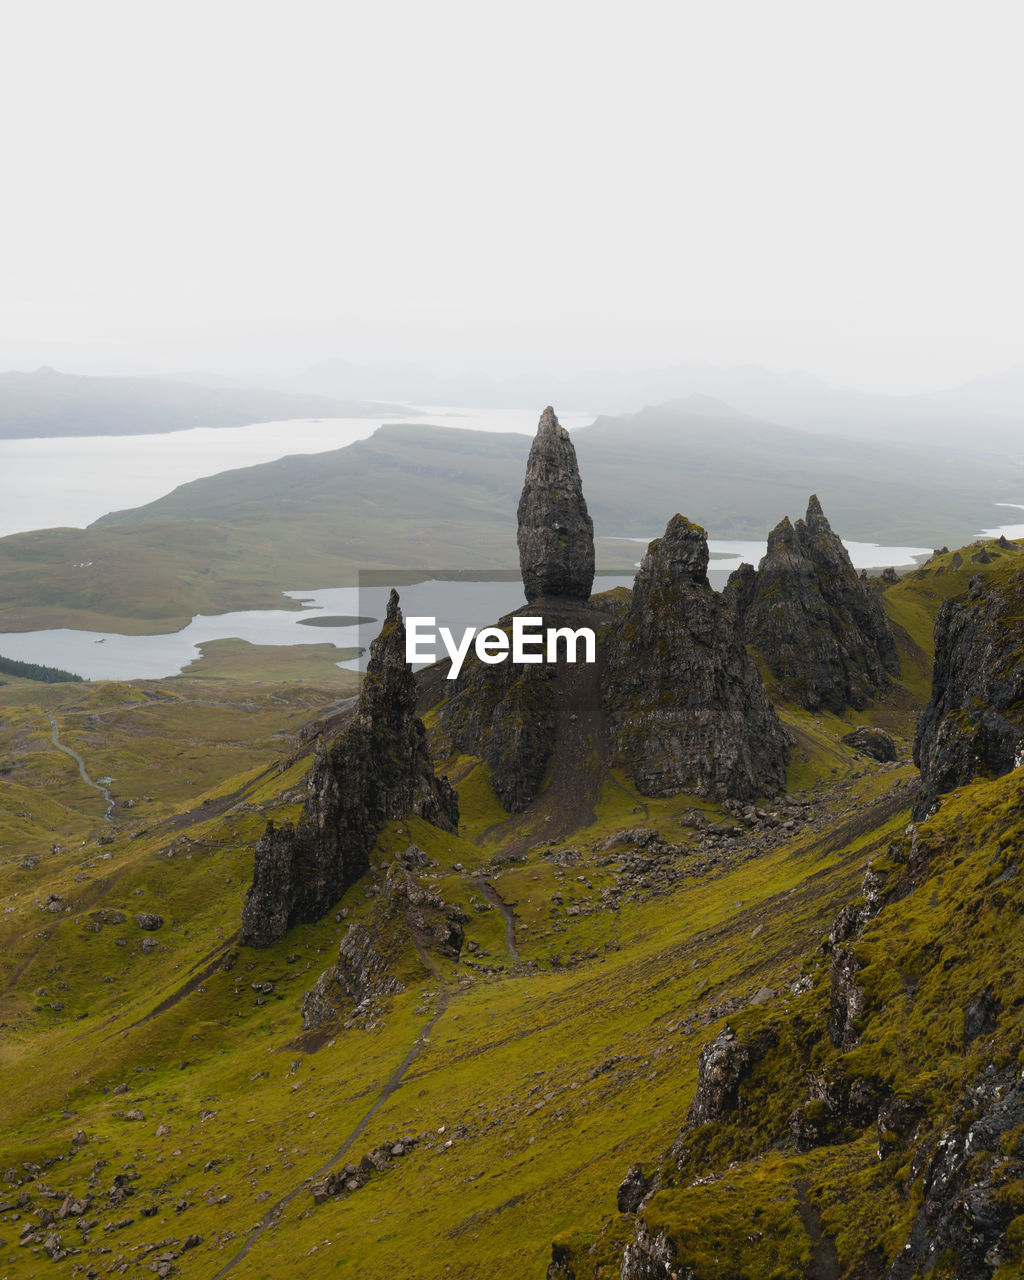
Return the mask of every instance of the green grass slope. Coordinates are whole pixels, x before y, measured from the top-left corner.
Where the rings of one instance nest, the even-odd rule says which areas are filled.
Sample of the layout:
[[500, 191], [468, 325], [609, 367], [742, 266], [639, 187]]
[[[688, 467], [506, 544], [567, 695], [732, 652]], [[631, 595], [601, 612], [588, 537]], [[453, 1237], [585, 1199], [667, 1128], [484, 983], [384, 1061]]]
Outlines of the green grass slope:
[[[950, 1122], [970, 1074], [1020, 1053], [1017, 847], [1023, 798], [1018, 776], [962, 789], [928, 825], [923, 875], [855, 941], [866, 997], [856, 1046], [834, 1051], [821, 1027], [829, 997], [828, 959], [820, 946], [842, 906], [858, 897], [866, 865], [901, 876], [915, 773], [906, 756], [917, 696], [907, 689], [871, 713], [902, 740], [902, 761], [880, 766], [839, 741], [852, 722], [782, 709], [796, 740], [787, 797], [751, 823], [687, 796], [644, 801], [614, 772], [599, 777], [585, 825], [566, 831], [542, 805], [512, 820], [496, 804], [483, 765], [466, 757], [449, 762], [462, 799], [462, 828], [453, 836], [417, 820], [391, 823], [376, 846], [371, 875], [350, 888], [333, 914], [260, 952], [236, 944], [254, 844], [267, 818], [296, 816], [316, 723], [346, 691], [314, 684], [225, 684], [211, 678], [123, 684], [0, 688], [0, 1275], [16, 1277], [179, 1274], [197, 1278], [404, 1280], [543, 1276], [553, 1253], [581, 1277], [618, 1275], [617, 1258], [636, 1223], [616, 1210], [615, 1190], [630, 1164], [655, 1169], [679, 1130], [695, 1088], [700, 1050], [727, 1021], [748, 1039], [770, 1029], [773, 1044], [744, 1084], [744, 1111], [692, 1141], [683, 1170], [670, 1170], [646, 1213], [705, 1277], [804, 1276], [827, 1239], [845, 1278], [873, 1274], [870, 1261], [902, 1239], [921, 1199], [913, 1145], [899, 1139], [878, 1155], [875, 1128], [813, 1108], [808, 1073], [862, 1078], [926, 1111], [922, 1142]], [[377, 918], [385, 868], [412, 840], [432, 859], [421, 880], [466, 913], [466, 943], [458, 964], [406, 942], [395, 964], [404, 989], [315, 1034], [302, 1031], [301, 1002], [352, 923]], [[317, 1177], [413, 1136], [356, 1190], [317, 1202]], [[964, 1045], [964, 1006], [987, 981], [997, 986], [1003, 1005], [995, 1033]], [[51, 740], [50, 714], [93, 778], [113, 776], [117, 823]], [[908, 615], [933, 611], [934, 573], [889, 588]], [[637, 825], [658, 831], [670, 848], [642, 847], [618, 834]], [[790, 1140], [797, 1110], [821, 1139], [799, 1151]], [[163, 917], [156, 931], [136, 922], [146, 912]]]

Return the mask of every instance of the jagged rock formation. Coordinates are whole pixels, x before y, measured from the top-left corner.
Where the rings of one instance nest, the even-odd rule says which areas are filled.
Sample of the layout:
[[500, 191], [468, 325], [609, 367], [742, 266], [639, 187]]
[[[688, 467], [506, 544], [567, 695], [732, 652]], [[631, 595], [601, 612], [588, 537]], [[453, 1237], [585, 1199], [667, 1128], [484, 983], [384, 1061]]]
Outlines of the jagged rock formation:
[[698, 1080], [695, 1095], [687, 1114], [686, 1125], [699, 1125], [719, 1118], [736, 1105], [739, 1086], [751, 1064], [751, 1054], [749, 1048], [736, 1038], [735, 1032], [727, 1024], [715, 1039], [702, 1048], [698, 1062]]
[[755, 575], [749, 565], [741, 566], [730, 578], [724, 594], [739, 619], [745, 639], [760, 651], [784, 695], [811, 711], [823, 709], [840, 714], [847, 706], [862, 710], [900, 669], [895, 637], [877, 594], [860, 580], [841, 541], [832, 530], [815, 495], [811, 495], [805, 519], [792, 524], [786, 516], [769, 535], [767, 551]]
[[690, 792], [707, 797], [745, 799], [777, 794], [783, 789], [790, 742], [766, 694], [763, 683], [738, 634], [734, 615], [707, 580], [708, 548], [705, 530], [678, 514], [669, 522], [664, 536], [650, 544], [636, 578], [630, 607], [612, 628], [605, 691], [614, 761], [629, 771], [641, 792], [652, 797]]
[[550, 405], [542, 414], [529, 457], [525, 481], [518, 507], [518, 543], [525, 594], [528, 603], [544, 597], [563, 597], [585, 600], [590, 596], [594, 575], [593, 524], [583, 495], [574, 446], [568, 432], [560, 425]]
[[905, 1245], [886, 1275], [885, 1280], [906, 1280], [931, 1274], [940, 1258], [955, 1258], [957, 1280], [988, 1280], [1007, 1254], [1007, 1233], [1016, 1215], [1017, 1203], [1007, 1195], [1007, 1188], [1024, 1175], [1024, 1166], [1017, 1137], [1024, 1122], [1024, 1087], [1011, 1071], [998, 1078], [989, 1075], [965, 1092], [957, 1118], [962, 1122], [941, 1133], [923, 1177], [924, 1199]]
[[349, 885], [365, 872], [374, 842], [388, 820], [415, 814], [449, 831], [458, 829], [458, 800], [448, 780], [435, 775], [422, 722], [416, 717], [417, 685], [405, 658], [405, 630], [396, 592], [392, 591], [382, 632], [371, 644], [371, 656], [357, 706], [351, 719], [331, 743], [320, 742], [307, 781], [307, 794], [298, 825], [268, 826], [256, 847], [253, 880], [242, 909], [242, 941], [257, 946], [269, 945], [283, 937], [289, 927], [322, 918]]
[[919, 820], [930, 810], [937, 796], [967, 782], [979, 774], [999, 776], [1024, 763], [1024, 570], [982, 579], [980, 575], [973, 578], [967, 594], [944, 602], [939, 610], [934, 631], [935, 659], [931, 700], [918, 722], [914, 746], [914, 760], [921, 770], [922, 794], [914, 813]]
[[357, 1009], [405, 988], [393, 970], [410, 941], [422, 950], [432, 950], [451, 959], [457, 959], [463, 946], [466, 917], [459, 907], [445, 903], [435, 891], [420, 884], [415, 873], [429, 863], [426, 853], [412, 845], [389, 866], [370, 921], [353, 923], [340, 944], [338, 962], [323, 973], [303, 1001], [302, 1012], [303, 1029], [309, 1030], [339, 1021]]

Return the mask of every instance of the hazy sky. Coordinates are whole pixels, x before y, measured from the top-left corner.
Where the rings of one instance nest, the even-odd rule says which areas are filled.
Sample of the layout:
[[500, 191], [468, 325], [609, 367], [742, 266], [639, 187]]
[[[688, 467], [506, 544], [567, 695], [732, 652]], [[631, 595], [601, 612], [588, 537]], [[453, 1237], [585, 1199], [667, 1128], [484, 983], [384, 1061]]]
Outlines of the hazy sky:
[[497, 5], [474, 0], [286, 0], [36, 0], [6, 7], [0, 57], [3, 199], [0, 203], [0, 368], [49, 362], [80, 371], [211, 369], [288, 372], [333, 355], [359, 362], [414, 361], [441, 372], [635, 368], [692, 360], [806, 368], [834, 381], [894, 390], [936, 387], [1024, 361], [1021, 10], [1019, 4], [901, 0], [544, 1]]

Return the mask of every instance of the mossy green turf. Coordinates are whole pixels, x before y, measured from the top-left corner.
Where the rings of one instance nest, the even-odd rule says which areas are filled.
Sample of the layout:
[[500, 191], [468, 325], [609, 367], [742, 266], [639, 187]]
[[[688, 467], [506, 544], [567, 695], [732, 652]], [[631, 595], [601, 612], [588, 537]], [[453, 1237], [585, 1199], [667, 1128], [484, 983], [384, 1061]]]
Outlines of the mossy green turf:
[[[666, 1188], [650, 1210], [711, 1277], [803, 1276], [812, 1242], [798, 1211], [806, 1199], [847, 1264], [866, 1241], [887, 1246], [898, 1239], [913, 1202], [901, 1191], [899, 1152], [880, 1162], [864, 1134], [806, 1154], [749, 1155], [803, 1100], [805, 1028], [822, 1013], [825, 980], [819, 945], [839, 908], [857, 894], [865, 863], [901, 836], [909, 815], [889, 794], [913, 769], [880, 767], [837, 742], [848, 722], [784, 709], [797, 738], [790, 788], [819, 797], [833, 816], [748, 859], [743, 840], [715, 866], [699, 870], [688, 811], [720, 812], [689, 797], [644, 801], [617, 774], [607, 777], [589, 827], [549, 841], [530, 814], [510, 829], [479, 761], [455, 760], [464, 825], [452, 836], [415, 819], [388, 826], [373, 857], [378, 870], [412, 840], [437, 861], [427, 880], [468, 915], [463, 964], [403, 951], [399, 971], [405, 986], [379, 1017], [350, 1019], [326, 1040], [302, 1035], [299, 1005], [350, 924], [375, 910], [374, 879], [352, 885], [334, 914], [259, 952], [234, 942], [254, 844], [267, 816], [295, 816], [308, 760], [297, 729], [340, 695], [336, 687], [179, 681], [0, 689], [3, 806], [0, 893], [4, 992], [0, 1012], [0, 1170], [65, 1156], [25, 1187], [41, 1205], [40, 1185], [84, 1195], [96, 1161], [110, 1162], [97, 1172], [90, 1242], [60, 1264], [15, 1243], [26, 1215], [0, 1211], [0, 1275], [71, 1275], [78, 1266], [146, 1276], [152, 1256], [196, 1233], [203, 1241], [176, 1264], [198, 1280], [215, 1276], [270, 1208], [296, 1191], [232, 1274], [249, 1280], [332, 1277], [383, 1280], [544, 1276], [554, 1238], [593, 1272], [629, 1227], [615, 1209], [615, 1188], [632, 1162], [653, 1169], [680, 1128], [695, 1086], [698, 1051], [727, 1018], [743, 1033], [770, 1020], [781, 1044], [747, 1086], [764, 1105], [756, 1134], [728, 1127], [705, 1152], [709, 1169], [739, 1161], [720, 1184]], [[861, 1043], [846, 1064], [935, 1098], [938, 1117], [974, 1058], [1019, 1051], [1016, 1020], [966, 1062], [957, 1041], [960, 993], [992, 974], [1014, 998], [1022, 967], [1013, 887], [991, 886], [1019, 827], [1020, 783], [1013, 778], [965, 789], [934, 820], [944, 842], [927, 883], [899, 913], [878, 916], [860, 943], [869, 995]], [[316, 1207], [305, 1183], [341, 1149], [408, 1052], [422, 1046], [397, 1089], [373, 1113], [344, 1160], [409, 1133], [426, 1135], [417, 1148], [355, 1193]], [[671, 887], [634, 888], [610, 911], [600, 901], [627, 859], [593, 848], [623, 827], [653, 826], [684, 847], [679, 864], [694, 870]], [[94, 776], [113, 775], [118, 798], [152, 797], [121, 813], [113, 844], [101, 845], [103, 803], [52, 744], [47, 711]], [[472, 872], [482, 870], [515, 914], [517, 964], [506, 950], [504, 921]], [[103, 1194], [125, 1165], [140, 1176], [127, 1203], [113, 1207]], [[914, 713], [910, 694], [881, 711], [907, 743]], [[928, 963], [934, 937], [964, 961], [952, 980]], [[140, 910], [163, 915], [164, 928], [149, 935], [133, 922]], [[119, 925], [94, 919], [105, 907], [126, 915]], [[61, 1223], [64, 1246], [78, 1247], [79, 1231]], [[814, 985], [802, 996], [790, 990], [807, 973]], [[66, 910], [42, 909], [53, 892]], [[821, 1048], [822, 1064], [843, 1058]]]

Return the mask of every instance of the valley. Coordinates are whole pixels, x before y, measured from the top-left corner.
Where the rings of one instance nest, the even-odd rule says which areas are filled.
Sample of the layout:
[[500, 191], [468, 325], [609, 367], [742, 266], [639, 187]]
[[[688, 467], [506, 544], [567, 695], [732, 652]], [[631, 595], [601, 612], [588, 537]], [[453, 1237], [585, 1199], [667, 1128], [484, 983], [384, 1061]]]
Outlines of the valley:
[[[678, 517], [649, 551], [635, 589], [603, 593], [584, 567], [526, 609], [595, 620], [600, 659], [592, 674], [562, 666], [537, 685], [471, 658], [453, 683], [441, 663], [413, 677], [395, 660], [402, 616], [389, 612], [363, 687], [316, 645], [270, 651], [222, 639], [183, 678], [51, 685], [11, 677], [0, 689], [1, 1070], [0, 1273], [13, 1276], [357, 1277], [361, 1280], [442, 1280], [450, 1276], [643, 1280], [677, 1271], [710, 1280], [762, 1277], [1020, 1275], [1019, 1128], [1012, 1083], [1024, 1038], [1017, 919], [1021, 770], [965, 779], [926, 816], [913, 755], [917, 720], [932, 696], [934, 618], [947, 601], [973, 591], [1004, 637], [1017, 625], [998, 603], [1022, 578], [1024, 547], [994, 539], [939, 553], [893, 582], [859, 580], [814, 499], [795, 545], [813, 572], [804, 650], [814, 654], [815, 682], [794, 681], [779, 636], [797, 623], [784, 556], [718, 596], [707, 586], [704, 530]], [[266, 867], [267, 902], [277, 902], [286, 857], [309, 878], [333, 824], [358, 821], [367, 856], [327, 908], [269, 940], [242, 941]], [[979, 1271], [932, 1171], [946, 1136], [982, 1124], [971, 1161], [950, 1164], [949, 1178], [974, 1177], [999, 1237]], [[411, 748], [387, 736], [422, 721], [432, 769], [456, 788], [458, 823], [422, 817], [423, 790], [393, 810]], [[737, 710], [717, 691], [688, 709], [674, 690], [715, 685], [715, 652], [746, 690]], [[743, 592], [747, 649], [734, 647], [731, 595]], [[820, 609], [846, 618], [833, 647]], [[921, 1241], [943, 1241], [937, 1264]], [[714, 750], [687, 752], [695, 733]]]

